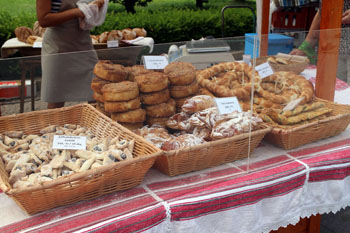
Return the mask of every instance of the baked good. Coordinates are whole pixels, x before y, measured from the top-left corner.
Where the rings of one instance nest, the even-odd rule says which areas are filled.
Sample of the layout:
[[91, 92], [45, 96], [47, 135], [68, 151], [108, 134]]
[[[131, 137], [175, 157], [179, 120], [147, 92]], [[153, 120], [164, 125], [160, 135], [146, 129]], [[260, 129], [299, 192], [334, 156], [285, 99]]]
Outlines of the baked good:
[[176, 104], [174, 100], [172, 99], [167, 100], [169, 101], [160, 104], [154, 105], [148, 105], [144, 107], [148, 116], [155, 117], [168, 117], [174, 114], [176, 110]]
[[197, 95], [199, 96], [195, 96], [186, 100], [182, 106], [182, 110], [187, 113], [193, 113], [204, 110], [205, 109], [213, 107], [216, 105], [213, 97], [206, 95]]
[[176, 106], [177, 110], [179, 110], [180, 113], [182, 110], [182, 106], [185, 102], [186, 100], [191, 98], [193, 96], [186, 96], [188, 97], [178, 98], [174, 98], [175, 102], [176, 102]]
[[108, 37], [109, 32], [108, 31], [104, 31], [106, 32], [101, 33], [99, 37], [99, 43], [107, 43]]
[[105, 101], [125, 101], [129, 100], [134, 99], [139, 96], [139, 91], [136, 83], [135, 82], [127, 81], [122, 81], [124, 82], [116, 83], [112, 83], [104, 85], [101, 90], [102, 90], [103, 96]]
[[105, 101], [104, 104], [105, 111], [110, 112], [125, 112], [131, 110], [140, 108], [141, 104], [140, 99], [138, 96], [137, 98], [126, 101], [122, 101], [116, 102]]
[[33, 26], [33, 35], [40, 37], [43, 37], [44, 33], [46, 29], [46, 28], [41, 27], [38, 21], [35, 21], [34, 25]]
[[92, 41], [93, 44], [95, 44], [99, 43], [99, 35], [90, 35], [90, 37]]
[[168, 122], [169, 117], [156, 117], [146, 116], [146, 124], [150, 126], [155, 125], [153, 124], [159, 125], [163, 127], [167, 126], [166, 125], [167, 120]]
[[124, 123], [120, 122], [119, 124], [120, 124], [126, 128], [132, 131], [134, 131], [139, 129], [143, 127], [144, 126], [143, 122], [133, 123]]
[[146, 118], [146, 111], [143, 109], [139, 108], [139, 109], [129, 111], [121, 113], [112, 113], [111, 116], [112, 119], [118, 122], [127, 123], [135, 123], [144, 122]]
[[182, 86], [170, 86], [170, 93], [173, 98], [181, 98], [190, 96], [198, 92], [199, 86], [198, 88], [198, 84], [196, 80], [194, 80], [190, 85]]
[[96, 105], [96, 109], [100, 111], [100, 112], [109, 117], [110, 117], [110, 113], [106, 112], [104, 108], [104, 102], [101, 102], [97, 101]]
[[108, 80], [101, 79], [97, 77], [94, 77], [92, 80], [91, 85], [91, 89], [96, 92], [100, 94], [102, 94], [102, 90], [101, 90], [104, 85], [111, 83], [112, 82], [106, 81]]
[[105, 80], [113, 82], [119, 82], [127, 80], [128, 76], [128, 73], [124, 66], [118, 64], [114, 64], [110, 62], [102, 61], [100, 61], [95, 65], [94, 70], [94, 74], [98, 77]]
[[173, 139], [167, 141], [162, 144], [161, 149], [167, 151], [174, 150], [178, 150], [183, 148], [190, 147], [202, 144], [206, 142], [203, 138], [195, 136], [196, 135], [190, 134], [183, 134], [185, 135], [181, 135]]
[[165, 142], [173, 138], [174, 138], [166, 129], [158, 125], [154, 125], [150, 127], [146, 126], [145, 126], [140, 129], [133, 131], [137, 134], [143, 137], [148, 141], [155, 145], [156, 147], [160, 148], [164, 142]]
[[117, 41], [119, 41], [123, 39], [123, 35], [121, 31], [119, 30], [111, 30], [108, 35], [107, 37], [107, 41], [119, 40]]
[[127, 67], [127, 69], [129, 73], [129, 80], [130, 80], [134, 81], [135, 80], [135, 76], [141, 75], [143, 74], [155, 72], [153, 70], [145, 69], [143, 65], [133, 65], [135, 66]]
[[152, 72], [144, 74], [136, 76], [135, 75], [135, 80], [139, 87], [140, 91], [146, 93], [159, 91], [164, 89], [168, 87], [168, 78], [165, 74], [158, 72]]
[[100, 102], [104, 102], [104, 98], [102, 94], [99, 93], [94, 91], [93, 93], [93, 97], [96, 101]]
[[126, 28], [122, 30], [123, 38], [123, 40], [132, 40], [136, 38], [136, 34], [134, 30], [133, 32], [133, 30], [129, 28]]
[[171, 129], [177, 130], [190, 131], [194, 128], [193, 127], [189, 122], [190, 115], [186, 114], [187, 113], [179, 112], [181, 113], [177, 113], [171, 116], [166, 123], [166, 126]]
[[214, 94], [210, 92], [210, 91], [205, 88], [200, 88], [198, 92], [198, 95], [206, 95], [210, 96], [215, 97]]
[[29, 44], [34, 44], [34, 42], [38, 41], [42, 41], [42, 38], [38, 36], [32, 35], [28, 37], [27, 36], [26, 43]]
[[164, 73], [168, 75], [171, 85], [176, 85], [180, 86], [192, 84], [196, 76], [196, 72], [195, 68], [191, 63], [181, 62], [174, 62], [169, 64], [164, 68]]
[[148, 105], [154, 105], [166, 102], [170, 99], [170, 93], [168, 88], [164, 88], [166, 89], [156, 92], [146, 93], [142, 93], [140, 94], [141, 100], [142, 103]]
[[15, 32], [15, 34], [18, 40], [22, 42], [26, 43], [27, 38], [35, 33], [33, 31], [31, 28], [23, 26], [19, 27], [17, 27], [14, 32]]
[[145, 29], [143, 28], [133, 28], [132, 30], [135, 32], [136, 36], [136, 37], [143, 36], [141, 37], [146, 37], [147, 35], [147, 33]]

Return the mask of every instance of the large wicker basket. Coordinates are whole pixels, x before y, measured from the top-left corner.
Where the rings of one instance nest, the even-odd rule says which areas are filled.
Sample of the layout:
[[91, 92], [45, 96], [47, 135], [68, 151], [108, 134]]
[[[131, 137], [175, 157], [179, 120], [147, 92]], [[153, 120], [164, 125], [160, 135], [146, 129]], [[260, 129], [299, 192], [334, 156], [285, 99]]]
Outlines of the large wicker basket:
[[[302, 62], [290, 61], [289, 64], [277, 64], [269, 62], [270, 65], [274, 71], [275, 72], [284, 71], [288, 72], [292, 72], [296, 74], [299, 74], [306, 69], [309, 64], [309, 61], [310, 60], [306, 59]], [[256, 65], [259, 65], [266, 62], [269, 57], [275, 57], [273, 56], [266, 56], [262, 57], [256, 58]]]
[[[246, 133], [228, 138], [210, 142], [200, 145], [179, 150], [170, 151], [157, 158], [155, 163], [155, 167], [162, 172], [170, 176], [174, 176], [215, 166], [245, 158], [256, 148], [266, 133], [267, 133], [272, 129], [264, 124], [260, 129], [252, 132], [250, 138], [248, 133]], [[248, 152], [249, 144], [249, 138], [250, 140], [250, 149]]]
[[51, 124], [62, 125], [67, 123], [74, 124], [78, 124], [82, 126], [87, 127], [99, 138], [103, 138], [109, 136], [114, 137], [118, 136], [122, 139], [130, 140], [135, 138], [135, 145], [133, 154], [135, 158], [131, 160], [116, 163], [95, 169], [77, 173], [50, 181], [43, 184], [22, 189], [13, 189], [9, 183], [8, 175], [4, 167], [3, 161], [0, 158], [0, 188], [9, 196], [16, 201], [19, 206], [25, 210], [28, 214], [32, 214], [59, 206], [93, 198], [116, 191], [128, 189], [138, 185], [142, 182], [145, 174], [153, 164], [157, 156], [162, 152], [139, 136], [126, 129], [99, 112], [92, 106], [84, 104], [59, 109], [38, 111], [28, 113], [6, 116], [0, 118], [0, 133], [12, 130], [21, 130], [28, 134], [38, 134], [41, 129]]
[[320, 120], [316, 120], [306, 124], [297, 125], [292, 127], [288, 129], [275, 127], [270, 132], [266, 134], [264, 139], [275, 145], [279, 146], [285, 149], [290, 149], [294, 148], [329, 137], [334, 136], [340, 133], [346, 129], [350, 122], [350, 106], [338, 104], [317, 98], [314, 99], [325, 103], [327, 107], [332, 109], [331, 115], [324, 119]]

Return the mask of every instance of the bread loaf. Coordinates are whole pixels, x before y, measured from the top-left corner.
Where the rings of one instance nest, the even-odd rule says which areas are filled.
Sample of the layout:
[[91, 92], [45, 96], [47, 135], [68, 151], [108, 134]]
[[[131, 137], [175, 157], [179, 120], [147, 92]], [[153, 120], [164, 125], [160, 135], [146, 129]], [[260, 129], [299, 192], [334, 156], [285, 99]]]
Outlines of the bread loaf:
[[15, 34], [18, 40], [22, 42], [26, 43], [27, 38], [32, 35], [34, 34], [32, 29], [28, 27], [23, 26], [21, 27], [17, 27], [15, 30]]
[[119, 30], [114, 30], [110, 31], [107, 37], [107, 40], [110, 41], [117, 40], [119, 41], [123, 39], [123, 33]]
[[136, 37], [143, 36], [141, 37], [146, 37], [147, 35], [147, 33], [145, 29], [143, 28], [133, 28], [132, 30], [135, 32], [136, 36]]
[[123, 40], [132, 40], [136, 38], [136, 34], [132, 29], [128, 28], [124, 29], [122, 31], [123, 36]]
[[44, 33], [46, 29], [46, 28], [41, 27], [38, 21], [35, 21], [34, 25], [33, 26], [33, 33], [34, 35], [39, 37], [43, 37]]

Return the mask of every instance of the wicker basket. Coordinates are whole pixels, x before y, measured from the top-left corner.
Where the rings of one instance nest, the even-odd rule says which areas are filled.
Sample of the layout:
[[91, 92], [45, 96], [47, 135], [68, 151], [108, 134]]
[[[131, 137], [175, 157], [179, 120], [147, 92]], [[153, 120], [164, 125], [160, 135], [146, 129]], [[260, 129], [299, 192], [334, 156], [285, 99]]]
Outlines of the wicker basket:
[[[307, 59], [303, 62], [296, 62], [290, 61], [290, 63], [288, 64], [277, 64], [269, 62], [270, 65], [274, 71], [274, 72], [285, 71], [292, 72], [296, 74], [299, 74], [306, 69], [309, 64], [309, 60]], [[262, 57], [256, 58], [256, 65], [259, 65], [266, 62], [269, 57], [270, 56], [264, 56], [266, 57]]]
[[8, 176], [3, 163], [0, 158], [0, 188], [18, 204], [23, 209], [29, 214], [33, 214], [42, 211], [83, 200], [91, 199], [108, 193], [131, 188], [140, 184], [143, 180], [145, 174], [153, 164], [157, 156], [161, 154], [160, 150], [149, 143], [141, 137], [124, 128], [99, 112], [92, 106], [84, 104], [59, 109], [38, 111], [27, 113], [1, 117], [0, 120], [0, 133], [12, 130], [22, 130], [27, 134], [38, 134], [41, 129], [51, 124], [62, 125], [67, 123], [74, 124], [78, 124], [82, 126], [87, 127], [99, 138], [120, 136], [120, 138], [130, 140], [135, 138], [134, 154], [135, 158], [127, 161], [112, 164], [84, 172], [77, 173], [67, 176], [58, 178], [52, 181], [23, 189], [13, 189], [9, 183]]
[[[170, 176], [174, 176], [186, 173], [220, 165], [226, 163], [248, 157], [249, 133], [239, 135], [228, 138], [210, 142], [200, 145], [179, 150], [170, 151], [157, 158], [155, 163], [155, 167], [162, 172]], [[266, 125], [262, 125], [261, 129], [252, 132], [251, 139], [249, 155], [256, 148], [266, 133], [272, 129]]]
[[289, 129], [274, 127], [270, 132], [266, 134], [264, 140], [266, 140], [273, 144], [286, 149], [290, 149], [294, 148], [329, 137], [334, 136], [340, 133], [346, 129], [350, 122], [350, 106], [346, 105], [342, 105], [331, 102], [317, 98], [314, 99], [325, 103], [327, 107], [332, 109], [331, 115], [324, 119], [320, 120], [316, 120], [310, 123], [306, 124], [301, 124], [293, 126]]

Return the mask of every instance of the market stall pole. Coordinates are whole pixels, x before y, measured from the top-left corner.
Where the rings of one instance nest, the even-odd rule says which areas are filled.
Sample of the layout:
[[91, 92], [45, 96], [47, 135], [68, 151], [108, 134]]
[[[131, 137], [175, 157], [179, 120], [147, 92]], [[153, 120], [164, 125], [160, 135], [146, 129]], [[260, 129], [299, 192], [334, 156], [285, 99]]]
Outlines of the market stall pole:
[[339, 42], [341, 30], [341, 23], [343, 4], [343, 0], [338, 1], [322, 1], [322, 9], [321, 16], [320, 33], [319, 46], [317, 67], [316, 84], [316, 96], [328, 100], [333, 101], [334, 97], [335, 89], [338, 56], [339, 50]]

